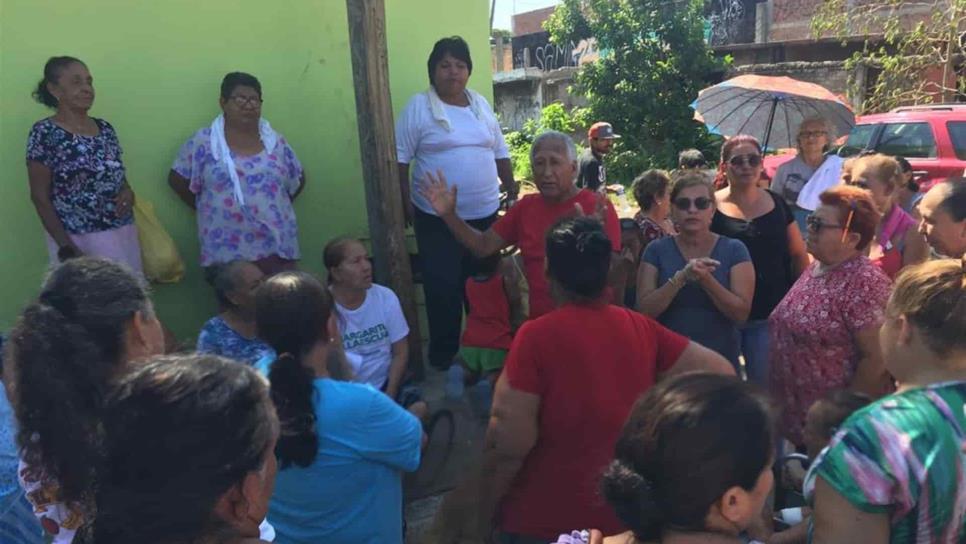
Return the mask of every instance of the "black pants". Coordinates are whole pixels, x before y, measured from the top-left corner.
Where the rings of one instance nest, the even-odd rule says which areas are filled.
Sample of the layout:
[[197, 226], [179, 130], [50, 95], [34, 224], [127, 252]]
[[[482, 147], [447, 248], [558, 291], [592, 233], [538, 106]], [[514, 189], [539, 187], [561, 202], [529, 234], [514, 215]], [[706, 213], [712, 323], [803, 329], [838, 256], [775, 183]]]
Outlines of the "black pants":
[[[414, 218], [414, 227], [419, 253], [419, 264], [422, 276], [429, 330], [429, 363], [439, 369], [447, 369], [458, 351], [465, 298], [464, 288], [466, 279], [476, 272], [476, 263], [470, 253], [455, 238], [441, 218], [420, 211], [417, 207]], [[466, 222], [480, 231], [486, 231], [495, 221], [497, 217], [495, 213], [488, 217]]]

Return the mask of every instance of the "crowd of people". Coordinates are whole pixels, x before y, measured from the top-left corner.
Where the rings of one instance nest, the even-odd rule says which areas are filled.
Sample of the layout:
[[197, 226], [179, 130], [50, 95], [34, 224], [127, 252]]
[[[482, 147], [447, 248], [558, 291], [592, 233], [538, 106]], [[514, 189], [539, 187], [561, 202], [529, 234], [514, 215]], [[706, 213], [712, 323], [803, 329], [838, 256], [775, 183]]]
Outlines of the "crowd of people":
[[[408, 102], [395, 126], [401, 193], [417, 239], [429, 328], [429, 362], [436, 369], [460, 368], [469, 384], [486, 379], [494, 394], [479, 467], [449, 496], [473, 499], [456, 508], [444, 504], [435, 527], [437, 541], [511, 544], [966, 542], [966, 185], [966, 178], [948, 179], [920, 193], [905, 159], [873, 154], [845, 161], [827, 151], [834, 136], [823, 119], [808, 119], [799, 126], [797, 157], [766, 179], [760, 142], [747, 134], [727, 138], [713, 173], [699, 150], [682, 150], [677, 171], [644, 171], [631, 185], [641, 211], [621, 220], [608, 198], [604, 158], [617, 134], [608, 122], [591, 126], [588, 151], [579, 156], [572, 135], [547, 130], [534, 138], [529, 155], [536, 192], [520, 197], [500, 127], [485, 98], [465, 87], [473, 64], [466, 42], [456, 36], [437, 41], [428, 59], [429, 88]], [[220, 309], [199, 331], [195, 352], [165, 355], [169, 344], [146, 287], [118, 136], [108, 122], [88, 116], [95, 95], [88, 66], [74, 57], [54, 57], [48, 63], [34, 96], [56, 112], [32, 127], [26, 148], [32, 199], [47, 235], [52, 271], [5, 338], [0, 415], [0, 540], [20, 543], [95, 544], [402, 543], [405, 537], [402, 475], [421, 466], [429, 406], [409, 372], [409, 327], [395, 292], [375, 282], [366, 244], [352, 237], [332, 237], [318, 256], [326, 278], [297, 270], [301, 254], [293, 202], [305, 186], [305, 174], [291, 146], [261, 117], [262, 84], [248, 73], [226, 74], [220, 92], [221, 114], [184, 143], [168, 175], [172, 190], [197, 213], [200, 260]], [[810, 509], [781, 531], [771, 517], [789, 453], [810, 460], [801, 491]], [[509, 195], [509, 209], [499, 214], [501, 189]]]

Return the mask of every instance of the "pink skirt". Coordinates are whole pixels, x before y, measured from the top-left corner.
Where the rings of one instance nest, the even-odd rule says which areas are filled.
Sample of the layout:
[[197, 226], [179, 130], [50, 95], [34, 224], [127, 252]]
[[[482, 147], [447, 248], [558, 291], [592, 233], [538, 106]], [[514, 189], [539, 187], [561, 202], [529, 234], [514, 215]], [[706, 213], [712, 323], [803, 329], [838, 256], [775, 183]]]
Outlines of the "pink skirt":
[[[143, 269], [137, 227], [133, 223], [116, 229], [84, 234], [69, 234], [72, 241], [85, 255], [105, 258], [125, 265], [138, 275], [143, 277]], [[47, 244], [50, 262], [52, 267], [59, 263], [57, 256], [58, 247], [54, 240], [47, 234]]]

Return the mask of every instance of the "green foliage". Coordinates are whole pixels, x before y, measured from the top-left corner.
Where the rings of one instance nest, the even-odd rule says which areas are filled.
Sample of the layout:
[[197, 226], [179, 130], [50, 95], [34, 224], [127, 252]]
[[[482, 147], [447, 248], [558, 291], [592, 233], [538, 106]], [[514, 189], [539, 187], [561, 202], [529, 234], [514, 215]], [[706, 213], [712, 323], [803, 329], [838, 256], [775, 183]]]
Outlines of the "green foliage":
[[526, 122], [521, 130], [507, 133], [505, 139], [509, 149], [514, 169], [514, 178], [522, 180], [532, 180], [532, 174], [529, 153], [532, 142], [539, 133], [548, 130], [554, 130], [573, 135], [584, 127], [583, 123], [587, 115], [583, 108], [577, 108], [570, 112], [560, 103], [554, 103], [542, 108], [540, 119], [531, 119]]
[[[966, 17], [966, 0], [928, 0], [911, 4], [906, 0], [869, 0], [856, 4], [846, 0], [825, 0], [812, 20], [812, 32], [815, 37], [842, 37], [844, 43], [847, 36], [878, 36], [865, 40], [862, 50], [856, 52], [845, 62], [851, 93], [865, 96], [859, 113], [886, 111], [901, 105], [930, 103], [935, 101], [952, 102], [957, 94], [966, 92], [966, 74], [957, 68], [966, 54], [966, 40], [961, 39], [965, 30], [963, 22]], [[916, 14], [909, 14], [914, 5]]]
[[490, 34], [492, 38], [502, 37], [505, 41], [509, 41], [511, 39], [512, 35], [511, 31], [505, 29], [493, 28]]
[[694, 121], [691, 106], [700, 89], [710, 85], [713, 74], [722, 70], [725, 63], [716, 59], [704, 38], [704, 0], [564, 0], [545, 25], [555, 43], [577, 42], [589, 36], [595, 37], [601, 54], [600, 61], [583, 65], [576, 76], [572, 90], [587, 97], [589, 105], [585, 120], [608, 120], [624, 138], [617, 142], [608, 158], [608, 179], [617, 182], [628, 183], [646, 167], [670, 168], [675, 167], [678, 151], [694, 147], [715, 154], [714, 143], [703, 125]]

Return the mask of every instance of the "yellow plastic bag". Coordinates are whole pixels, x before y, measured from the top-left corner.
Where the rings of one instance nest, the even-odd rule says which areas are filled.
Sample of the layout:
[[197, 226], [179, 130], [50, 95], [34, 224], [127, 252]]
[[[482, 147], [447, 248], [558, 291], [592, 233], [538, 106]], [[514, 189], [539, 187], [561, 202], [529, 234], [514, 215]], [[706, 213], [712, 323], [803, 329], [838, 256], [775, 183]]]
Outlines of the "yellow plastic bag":
[[161, 224], [154, 210], [153, 205], [139, 195], [135, 200], [134, 212], [141, 252], [143, 269], [145, 276], [149, 281], [159, 283], [176, 283], [184, 277], [185, 265], [172, 238]]

